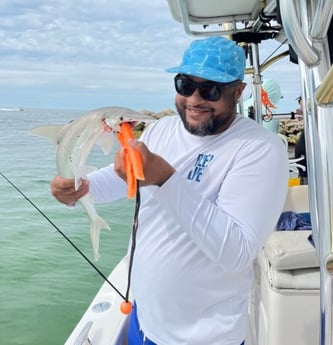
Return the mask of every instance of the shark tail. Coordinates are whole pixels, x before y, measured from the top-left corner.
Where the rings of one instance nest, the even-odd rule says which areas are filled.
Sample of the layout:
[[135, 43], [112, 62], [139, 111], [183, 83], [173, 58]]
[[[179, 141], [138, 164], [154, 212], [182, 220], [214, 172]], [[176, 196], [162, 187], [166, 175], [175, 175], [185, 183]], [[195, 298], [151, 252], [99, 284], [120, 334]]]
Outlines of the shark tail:
[[98, 215], [94, 218], [94, 219], [90, 221], [90, 234], [93, 251], [94, 260], [96, 261], [100, 258], [99, 249], [100, 230], [102, 229], [106, 229], [110, 230], [109, 226], [103, 218]]

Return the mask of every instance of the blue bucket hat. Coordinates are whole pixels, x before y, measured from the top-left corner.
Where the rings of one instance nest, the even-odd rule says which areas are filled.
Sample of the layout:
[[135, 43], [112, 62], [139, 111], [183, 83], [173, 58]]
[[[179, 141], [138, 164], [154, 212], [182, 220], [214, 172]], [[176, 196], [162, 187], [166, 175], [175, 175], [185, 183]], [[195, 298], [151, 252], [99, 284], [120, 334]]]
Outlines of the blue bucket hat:
[[224, 83], [228, 83], [237, 80], [243, 80], [246, 60], [244, 50], [234, 42], [223, 37], [214, 37], [216, 36], [198, 40], [194, 40], [184, 54], [182, 62], [179, 66], [166, 69], [167, 72], [174, 73], [181, 73], [213, 81]]

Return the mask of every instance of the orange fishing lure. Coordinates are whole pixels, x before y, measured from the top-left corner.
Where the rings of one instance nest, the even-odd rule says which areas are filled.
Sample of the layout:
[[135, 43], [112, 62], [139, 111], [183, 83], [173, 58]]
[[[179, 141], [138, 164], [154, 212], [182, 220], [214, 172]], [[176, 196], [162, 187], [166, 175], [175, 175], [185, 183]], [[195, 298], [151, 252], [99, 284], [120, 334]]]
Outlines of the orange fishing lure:
[[125, 163], [127, 179], [128, 189], [128, 198], [132, 198], [135, 197], [137, 189], [137, 180], [144, 180], [144, 176], [141, 156], [139, 152], [133, 148], [128, 145], [128, 140], [135, 138], [132, 128], [130, 124], [126, 122], [120, 124], [120, 130], [117, 134], [117, 138], [120, 144], [125, 150]]

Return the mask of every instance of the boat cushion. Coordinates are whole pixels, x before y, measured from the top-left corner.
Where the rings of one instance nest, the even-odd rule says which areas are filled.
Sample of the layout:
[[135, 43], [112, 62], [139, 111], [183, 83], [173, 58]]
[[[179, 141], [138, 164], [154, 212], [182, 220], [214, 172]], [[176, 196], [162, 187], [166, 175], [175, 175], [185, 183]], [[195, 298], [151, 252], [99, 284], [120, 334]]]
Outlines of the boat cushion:
[[307, 268], [315, 268], [319, 267], [319, 260], [314, 248], [308, 239], [312, 231], [304, 230], [299, 230], [297, 231], [274, 231], [270, 236], [264, 247], [264, 251], [270, 264], [277, 270], [287, 270]]
[[257, 258], [257, 263], [261, 269], [262, 272], [265, 276], [270, 286], [274, 289], [282, 291], [285, 290], [294, 290], [299, 293], [306, 290], [320, 290], [320, 271], [318, 267], [310, 268], [295, 269], [283, 270], [277, 270], [275, 267], [271, 266], [266, 255], [264, 251], [261, 251]]

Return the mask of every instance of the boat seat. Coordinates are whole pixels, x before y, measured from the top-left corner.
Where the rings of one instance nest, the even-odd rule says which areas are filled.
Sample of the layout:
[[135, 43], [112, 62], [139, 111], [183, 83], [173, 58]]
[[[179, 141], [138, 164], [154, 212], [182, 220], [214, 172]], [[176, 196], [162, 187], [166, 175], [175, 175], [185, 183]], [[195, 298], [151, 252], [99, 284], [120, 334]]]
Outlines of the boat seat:
[[281, 294], [287, 294], [292, 292], [290, 291], [294, 291], [294, 293], [299, 293], [311, 290], [315, 291], [319, 291], [320, 287], [320, 274], [319, 267], [306, 268], [288, 269], [279, 270], [272, 266], [268, 259], [263, 252], [258, 254], [256, 265], [258, 265], [257, 271], [258, 269], [258, 275], [261, 269], [261, 275], [265, 278], [270, 290], [277, 291]]
[[293, 186], [288, 188], [288, 192], [287, 194], [285, 203], [283, 208], [283, 212], [286, 211], [292, 211], [298, 213], [302, 213], [309, 212], [309, 210], [308, 185], [296, 185], [298, 186]]
[[308, 239], [308, 238], [312, 231], [306, 230], [298, 230], [294, 231], [276, 231], [272, 233], [265, 245], [263, 250], [268, 260], [275, 270], [281, 270], [279, 271], [287, 270], [309, 268], [319, 268], [319, 259], [313, 246]]
[[[277, 270], [286, 270], [319, 267], [319, 261], [314, 248], [308, 239], [311, 233], [309, 230], [292, 230], [278, 231], [275, 229], [268, 239], [264, 246], [263, 251], [273, 268]], [[298, 213], [305, 213], [309, 212], [308, 192], [308, 185], [296, 185], [288, 188], [286, 199], [282, 212], [292, 211]]]
[[[260, 345], [314, 345], [317, 341], [319, 330], [320, 291], [320, 274], [319, 261], [315, 249], [308, 239], [311, 230], [286, 230], [284, 231], [273, 231], [262, 249], [258, 254], [253, 266], [254, 282], [249, 299], [249, 310], [250, 338], [253, 344]], [[283, 211], [292, 211], [298, 213], [304, 213], [309, 211], [308, 198], [308, 188], [304, 185], [289, 187]]]

